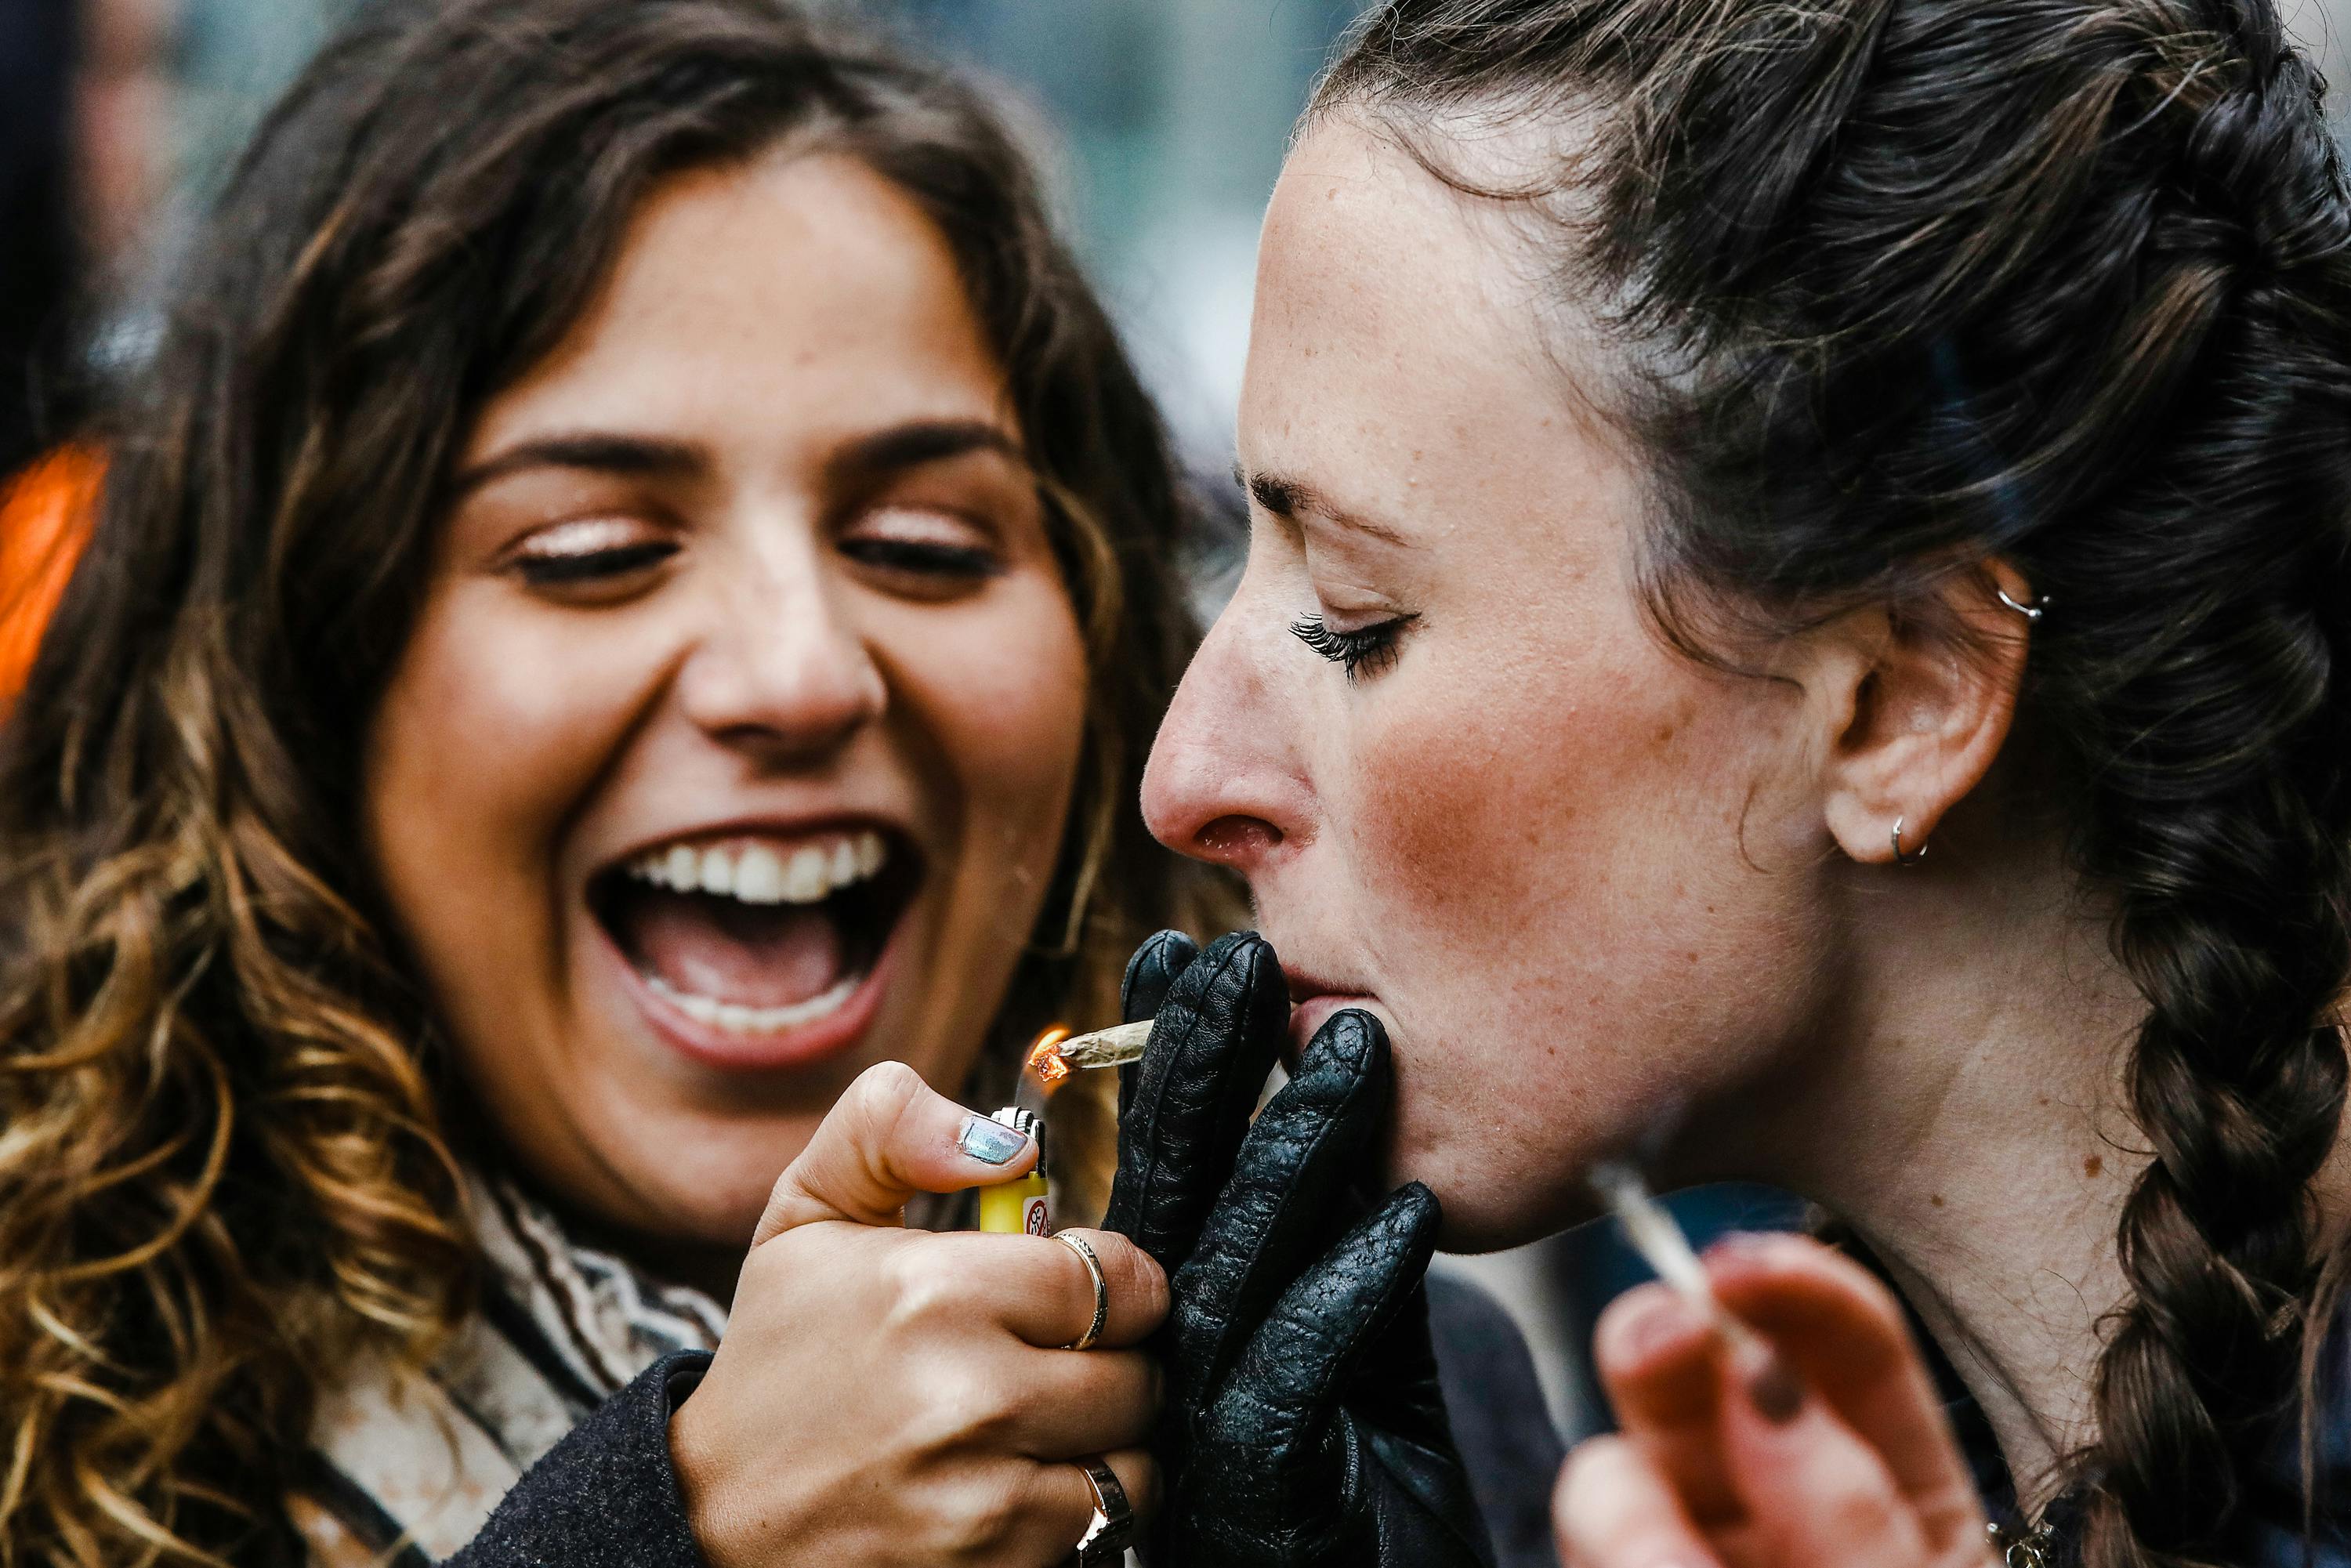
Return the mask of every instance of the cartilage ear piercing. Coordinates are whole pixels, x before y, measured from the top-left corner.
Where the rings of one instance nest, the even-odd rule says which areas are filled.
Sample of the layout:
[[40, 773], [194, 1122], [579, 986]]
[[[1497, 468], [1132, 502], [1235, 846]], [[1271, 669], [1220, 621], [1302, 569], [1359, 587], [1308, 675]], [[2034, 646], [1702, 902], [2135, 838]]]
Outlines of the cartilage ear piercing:
[[2042, 619], [2049, 601], [2045, 595], [2038, 597], [2029, 603], [2020, 601], [2012, 597], [2003, 589], [1995, 585], [1996, 595], [2004, 605], [2025, 617], [2028, 621], [2036, 622]]
[[1923, 860], [1928, 852], [1928, 845], [1922, 842], [1916, 852], [1907, 853], [1904, 851], [1902, 840], [1905, 818], [1898, 816], [1891, 832], [1891, 844], [1896, 863], [1902, 865], [1913, 865]]

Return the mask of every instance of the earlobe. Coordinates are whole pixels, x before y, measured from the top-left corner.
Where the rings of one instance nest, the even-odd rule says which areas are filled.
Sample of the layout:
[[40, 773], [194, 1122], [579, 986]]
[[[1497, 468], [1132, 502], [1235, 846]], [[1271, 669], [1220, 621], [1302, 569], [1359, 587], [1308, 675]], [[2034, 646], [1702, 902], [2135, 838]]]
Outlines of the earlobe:
[[2031, 631], [2042, 606], [2019, 572], [1997, 560], [1979, 571], [1957, 573], [1920, 602], [1881, 622], [1866, 674], [1855, 685], [1849, 720], [1831, 745], [1823, 801], [1824, 824], [1844, 854], [1859, 863], [1910, 865], [1921, 860], [1942, 818], [1984, 778], [2008, 736], [2022, 679]]

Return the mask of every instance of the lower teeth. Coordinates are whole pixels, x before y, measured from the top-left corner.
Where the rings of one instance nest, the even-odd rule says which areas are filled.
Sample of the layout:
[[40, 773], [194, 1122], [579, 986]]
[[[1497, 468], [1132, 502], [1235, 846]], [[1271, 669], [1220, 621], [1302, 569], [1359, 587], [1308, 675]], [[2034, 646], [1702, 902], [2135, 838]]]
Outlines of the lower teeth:
[[680, 990], [655, 976], [643, 976], [648, 988], [695, 1020], [735, 1034], [774, 1034], [808, 1024], [834, 1013], [850, 999], [862, 981], [862, 976], [847, 977], [824, 992], [801, 1002], [773, 1008], [751, 1008]]

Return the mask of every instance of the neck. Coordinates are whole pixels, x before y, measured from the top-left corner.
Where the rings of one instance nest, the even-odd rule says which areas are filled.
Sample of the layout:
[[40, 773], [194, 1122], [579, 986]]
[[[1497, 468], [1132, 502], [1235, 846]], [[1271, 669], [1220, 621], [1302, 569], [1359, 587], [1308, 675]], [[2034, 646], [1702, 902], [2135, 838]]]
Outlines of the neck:
[[2095, 1435], [2090, 1396], [2100, 1347], [2098, 1321], [2126, 1295], [2114, 1239], [2122, 1205], [2145, 1159], [2123, 1108], [2122, 1075], [2143, 1005], [2106, 947], [2104, 917], [2083, 909], [2045, 849], [1972, 840], [1953, 823], [1940, 836], [1938, 858], [1914, 868], [1851, 867], [1855, 955], [1851, 981], [1783, 1097], [1778, 1145], [1762, 1151], [1769, 1177], [1813, 1197], [1850, 1225], [1889, 1270], [1989, 1419], [2025, 1506], [2035, 1511], [2053, 1494], [2063, 1458]]
[[620, 1258], [661, 1284], [688, 1286], [710, 1297], [721, 1308], [728, 1311], [745, 1257], [740, 1244], [713, 1244], [688, 1238], [659, 1238], [639, 1230], [617, 1227], [581, 1206], [531, 1180], [528, 1176], [509, 1168], [507, 1173], [557, 1218], [570, 1242]]

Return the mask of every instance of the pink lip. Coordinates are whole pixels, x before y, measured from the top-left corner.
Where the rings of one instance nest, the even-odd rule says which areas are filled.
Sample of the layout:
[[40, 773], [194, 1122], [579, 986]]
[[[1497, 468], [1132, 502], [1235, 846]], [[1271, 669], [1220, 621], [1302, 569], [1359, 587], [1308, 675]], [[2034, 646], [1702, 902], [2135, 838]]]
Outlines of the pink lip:
[[1372, 998], [1363, 994], [1322, 994], [1310, 997], [1296, 1005], [1290, 1018], [1288, 1040], [1290, 1055], [1301, 1051], [1328, 1019], [1338, 1012], [1352, 1008], [1367, 1008]]
[[1293, 1008], [1288, 1037], [1287, 1054], [1293, 1060], [1333, 1013], [1348, 1009], [1367, 1007], [1373, 999], [1369, 993], [1354, 989], [1345, 981], [1326, 978], [1285, 963], [1283, 972]]
[[774, 1036], [746, 1036], [725, 1031], [691, 1018], [653, 989], [598, 922], [594, 922], [603, 952], [621, 976], [621, 984], [659, 1039], [695, 1064], [730, 1073], [754, 1073], [812, 1066], [845, 1053], [857, 1044], [872, 1022], [888, 985], [910, 909], [901, 919], [862, 984], [836, 1012], [814, 1023]]

